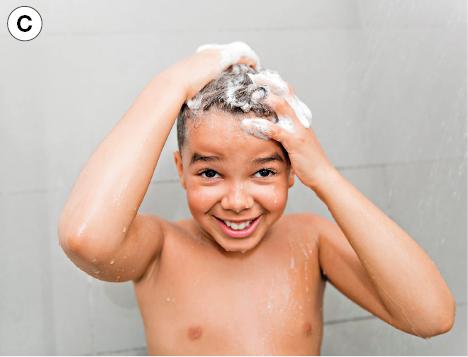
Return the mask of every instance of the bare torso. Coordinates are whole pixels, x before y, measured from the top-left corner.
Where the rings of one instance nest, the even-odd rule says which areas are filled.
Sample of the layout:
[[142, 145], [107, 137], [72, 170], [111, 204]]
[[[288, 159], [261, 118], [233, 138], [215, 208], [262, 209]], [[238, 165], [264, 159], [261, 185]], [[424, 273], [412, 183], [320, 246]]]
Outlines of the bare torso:
[[320, 354], [323, 321], [322, 310], [325, 282], [322, 278], [318, 256], [317, 233], [301, 224], [302, 215], [288, 215], [282, 217], [271, 229], [256, 248], [243, 254], [239, 252], [228, 252], [212, 243], [201, 238], [196, 228], [196, 222], [192, 219], [174, 223], [164, 221], [165, 241], [160, 257], [141, 280], [133, 284], [145, 327], [148, 351], [152, 355], [214, 355], [316, 355]]

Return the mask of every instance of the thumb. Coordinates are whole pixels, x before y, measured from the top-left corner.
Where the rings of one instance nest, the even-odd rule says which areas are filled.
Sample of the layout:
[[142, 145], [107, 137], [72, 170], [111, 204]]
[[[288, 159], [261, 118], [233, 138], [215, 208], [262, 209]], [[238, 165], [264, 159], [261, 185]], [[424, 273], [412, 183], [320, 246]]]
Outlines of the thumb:
[[241, 127], [250, 134], [259, 137], [263, 139], [273, 139], [277, 141], [282, 142], [286, 139], [286, 134], [290, 132], [277, 125], [272, 123], [268, 120], [264, 119], [243, 119], [241, 123]]

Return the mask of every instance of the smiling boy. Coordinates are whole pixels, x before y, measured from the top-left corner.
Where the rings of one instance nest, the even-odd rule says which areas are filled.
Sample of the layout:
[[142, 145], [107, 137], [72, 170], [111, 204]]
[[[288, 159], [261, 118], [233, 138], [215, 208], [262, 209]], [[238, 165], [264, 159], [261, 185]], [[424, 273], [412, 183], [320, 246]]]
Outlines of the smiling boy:
[[[154, 78], [144, 89], [124, 116], [91, 156], [80, 174], [62, 213], [59, 224], [59, 237], [63, 250], [77, 266], [96, 279], [113, 282], [133, 281], [138, 303], [144, 323], [149, 354], [207, 355], [320, 354], [323, 321], [322, 306], [326, 279], [352, 300], [384, 321], [405, 332], [425, 338], [448, 332], [454, 323], [455, 303], [448, 287], [431, 259], [408, 235], [341, 176], [326, 157], [312, 129], [305, 127], [291, 105], [292, 87], [282, 91], [256, 75], [260, 70], [257, 57], [246, 52], [227, 63], [222, 49], [205, 49], [175, 64]], [[150, 214], [137, 214], [164, 145], [178, 114], [179, 152], [174, 153], [175, 162], [193, 219], [171, 222]], [[313, 214], [283, 215], [289, 189], [294, 183], [294, 174], [328, 206], [337, 224]], [[233, 80], [236, 84], [235, 93], [222, 85]], [[281, 120], [289, 121], [289, 126], [281, 125]]]

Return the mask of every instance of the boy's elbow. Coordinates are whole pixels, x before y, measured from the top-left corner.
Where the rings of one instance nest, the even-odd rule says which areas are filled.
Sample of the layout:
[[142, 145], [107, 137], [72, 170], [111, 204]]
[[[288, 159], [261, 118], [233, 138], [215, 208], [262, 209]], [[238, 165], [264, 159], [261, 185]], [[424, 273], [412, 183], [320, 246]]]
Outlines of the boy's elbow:
[[87, 250], [87, 240], [84, 236], [77, 234], [59, 234], [59, 239], [60, 245], [65, 254], [71, 259], [73, 255], [73, 257], [82, 256]]
[[439, 335], [444, 334], [450, 331], [453, 327], [455, 321], [456, 309], [456, 304], [452, 296], [452, 298], [449, 304], [448, 302], [444, 315], [440, 317], [440, 321], [438, 325], [438, 333], [435, 335]]
[[451, 318], [448, 318], [444, 321], [441, 323], [439, 332], [437, 335], [445, 334], [446, 333], [450, 331], [453, 327], [455, 320], [455, 318], [453, 317], [449, 317]]
[[433, 311], [438, 311], [438, 314], [436, 316], [432, 316], [431, 323], [427, 323], [424, 329], [423, 329], [417, 334], [424, 338], [429, 338], [444, 334], [450, 331], [453, 327], [455, 320], [456, 304], [452, 297], [450, 301], [443, 304]]
[[77, 256], [81, 255], [88, 250], [89, 245], [88, 232], [86, 232], [86, 227], [82, 227], [81, 229], [74, 229], [60, 220], [58, 227], [58, 232], [59, 242], [62, 249], [66, 254], [66, 255], [70, 257], [70, 255]]

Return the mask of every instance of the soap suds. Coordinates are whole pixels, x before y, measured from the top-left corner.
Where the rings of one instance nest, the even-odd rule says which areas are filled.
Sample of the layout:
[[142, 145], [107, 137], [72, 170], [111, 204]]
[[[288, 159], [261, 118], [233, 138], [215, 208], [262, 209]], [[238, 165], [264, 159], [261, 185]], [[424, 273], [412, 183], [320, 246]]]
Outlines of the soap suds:
[[218, 66], [220, 72], [226, 69], [230, 66], [234, 64], [238, 63], [242, 56], [256, 61], [255, 69], [260, 71], [261, 67], [260, 61], [256, 53], [246, 44], [239, 41], [231, 43], [222, 45], [218, 44], [209, 44], [203, 45], [198, 48], [196, 52], [202, 51], [206, 49], [216, 49], [220, 50], [220, 60]]
[[271, 132], [268, 126], [271, 122], [265, 119], [254, 119], [255, 121], [249, 118], [245, 118], [241, 123], [241, 127], [244, 131], [257, 137], [265, 140], [269, 140], [271, 135]]
[[[232, 66], [232, 76], [227, 83], [223, 100], [230, 108], [239, 108], [245, 113], [251, 112], [253, 107], [260, 104], [266, 105], [263, 101], [271, 93], [282, 97], [287, 101], [294, 111], [301, 124], [306, 128], [310, 127], [312, 116], [310, 109], [297, 97], [292, 89], [281, 77], [276, 71], [262, 68], [258, 57], [252, 49], [246, 44], [242, 42], [232, 42], [234, 43], [224, 45], [216, 44], [209, 44], [201, 46], [197, 49], [197, 52], [207, 49], [216, 49], [220, 50], [219, 70], [221, 72]], [[247, 125], [241, 125], [242, 129], [246, 132], [260, 138], [268, 140], [272, 133], [266, 124], [268, 122], [277, 125], [292, 133], [296, 132], [293, 121], [290, 117], [277, 114], [278, 122], [256, 119], [257, 123], [253, 123], [247, 127]], [[195, 97], [187, 101], [187, 106], [191, 109], [194, 120], [195, 127], [197, 126], [198, 112], [207, 108], [207, 99], [203, 100], [203, 95], [200, 91]], [[255, 71], [249, 67], [244, 65], [236, 65], [242, 56], [256, 61]], [[246, 74], [253, 83], [251, 84], [246, 83], [242, 73]], [[252, 73], [246, 73], [246, 66]], [[271, 109], [276, 110], [269, 105]]]
[[[268, 86], [273, 93], [284, 98], [293, 109], [300, 122], [305, 128], [309, 128], [312, 117], [312, 113], [305, 103], [299, 100], [296, 95], [292, 92], [287, 84], [276, 71], [267, 69], [261, 71], [257, 74], [248, 74], [251, 79], [254, 83], [261, 84]], [[285, 123], [289, 122], [285, 119]], [[292, 131], [287, 129], [285, 130]]]

